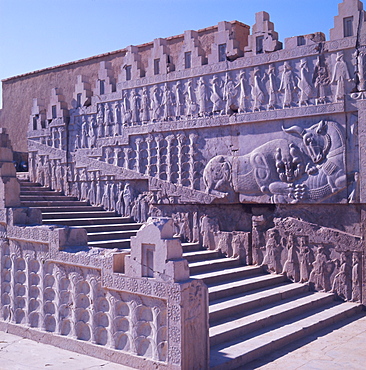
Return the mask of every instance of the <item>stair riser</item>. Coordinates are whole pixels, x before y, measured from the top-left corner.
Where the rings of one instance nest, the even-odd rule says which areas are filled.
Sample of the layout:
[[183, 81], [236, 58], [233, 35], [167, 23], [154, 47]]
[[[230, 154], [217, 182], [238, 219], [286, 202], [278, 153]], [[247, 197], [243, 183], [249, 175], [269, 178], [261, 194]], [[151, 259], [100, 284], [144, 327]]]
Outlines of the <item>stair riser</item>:
[[32, 193], [36, 192], [38, 193], [51, 192], [54, 194], [57, 192], [55, 191], [54, 191], [49, 188], [43, 187], [45, 188], [38, 186], [21, 186], [20, 189], [21, 193], [26, 192], [32, 192]]
[[222, 275], [218, 274], [218, 275], [207, 278], [202, 279], [206, 285], [210, 285], [227, 282], [231, 280], [236, 279], [252, 276], [262, 273], [263, 271], [262, 267], [258, 266], [258, 268], [254, 270], [244, 270], [239, 272], [231, 273], [226, 273]]
[[220, 270], [233, 267], [237, 267], [240, 265], [240, 261], [235, 259], [229, 259], [229, 257], [227, 261], [216, 264], [199, 266], [190, 266], [190, 274], [192, 275], [201, 274], [207, 272], [216, 270]]
[[85, 212], [89, 211], [89, 212], [94, 214], [96, 210], [97, 211], [101, 211], [101, 207], [93, 208], [86, 206], [68, 206], [64, 207], [32, 207], [41, 210], [42, 214], [57, 213], [63, 213], [63, 215], [59, 218], [69, 218], [69, 211], [70, 213], [81, 212]]
[[119, 222], [121, 222], [121, 227], [123, 227], [123, 225], [124, 219], [122, 218], [110, 217], [112, 218], [96, 218], [98, 217], [87, 219], [82, 220], [78, 220], [76, 216], [75, 219], [76, 220], [64, 218], [66, 219], [60, 219], [56, 217], [52, 218], [46, 219], [43, 216], [43, 224], [49, 224], [47, 225], [53, 224], [51, 225], [55, 224], [55, 220], [57, 221], [56, 224], [60, 225], [71, 226], [81, 226], [100, 225], [100, 226], [104, 225], [115, 224]]
[[136, 232], [132, 232], [134, 231], [130, 232], [129, 232], [117, 234], [97, 235], [88, 235], [88, 241], [100, 241], [107, 240], [124, 239], [128, 239], [132, 236], [136, 236]]
[[81, 214], [81, 213], [70, 211], [72, 212], [57, 213], [53, 213], [49, 214], [45, 213], [42, 214], [42, 219], [45, 220], [59, 219], [66, 218], [64, 219], [79, 218], [83, 218], [87, 217], [94, 218], [99, 218], [108, 217], [109, 214], [112, 218], [116, 216], [114, 212], [91, 212], [87, 215], [86, 212]]
[[199, 244], [198, 246], [194, 245], [187, 245], [189, 246], [182, 245], [183, 251], [184, 252], [193, 252], [202, 250], [201, 246]]
[[93, 241], [95, 242], [88, 243], [89, 246], [102, 248], [107, 249], [112, 249], [116, 248], [123, 249], [130, 248], [130, 243], [129, 241], [121, 242], [114, 242], [112, 241], [108, 243], [98, 244], [98, 241]]
[[106, 224], [98, 226], [99, 227], [91, 227], [90, 225], [86, 225], [81, 228], [85, 229], [89, 233], [108, 232], [129, 231], [132, 233], [136, 234], [136, 232], [140, 229], [141, 225], [136, 224], [125, 224], [121, 223], [120, 225], [116, 225], [110, 226], [107, 222]]
[[221, 333], [210, 338], [210, 346], [214, 346], [229, 340], [233, 338], [243, 336], [265, 327], [279, 323], [283, 320], [291, 318], [297, 315], [301, 315], [305, 312], [325, 306], [330, 303], [334, 300], [333, 296], [327, 295], [321, 299], [315, 300], [297, 307], [292, 308], [274, 315], [267, 317], [261, 319], [243, 326]]
[[204, 254], [197, 254], [188, 256], [184, 256], [184, 254], [183, 253], [183, 258], [187, 259], [188, 263], [195, 262], [211, 260], [221, 257], [219, 252], [213, 252], [215, 253], [209, 252], [208, 252]]
[[86, 209], [90, 209], [90, 204], [89, 206], [86, 202], [72, 201], [64, 200], [66, 201], [23, 201], [21, 202], [24, 207], [38, 208], [43, 209], [43, 208], [52, 209], [56, 209], [59, 207], [62, 209], [68, 207]]
[[32, 195], [22, 195], [21, 193], [20, 198], [21, 202], [48, 202], [55, 202], [68, 201], [66, 202], [74, 201], [78, 202], [78, 199], [75, 197], [70, 197], [55, 195], [43, 195], [43, 194], [38, 196]]
[[182, 243], [182, 247], [184, 252], [190, 252], [202, 250], [202, 248], [199, 243]]
[[266, 280], [262, 280], [254, 282], [244, 285], [228, 288], [229, 289], [209, 293], [209, 302], [220, 299], [239, 294], [253, 290], [259, 289], [271, 286], [285, 281], [285, 277], [279, 274], [278, 277], [274, 279]]
[[23, 200], [46, 200], [50, 199], [51, 200], [56, 199], [60, 199], [60, 200], [64, 199], [69, 200], [79, 200], [76, 197], [63, 195], [54, 191], [47, 191], [36, 193], [33, 191], [21, 191], [20, 194], [20, 199]]
[[211, 312], [209, 318], [211, 324], [215, 322], [243, 312], [272, 303], [278, 302], [281, 300], [296, 296], [305, 293], [309, 290], [307, 285], [303, 285], [291, 290], [284, 292], [279, 292], [275, 294], [268, 295], [254, 300], [233, 306], [228, 307], [219, 311]]
[[305, 337], [314, 333], [329, 326], [354, 315], [362, 310], [361, 306], [351, 307], [348, 311], [333, 316], [306, 328], [301, 328], [297, 331], [285, 337], [281, 338], [263, 346], [243, 355], [236, 358], [229, 362], [224, 363], [217, 366], [213, 366], [209, 369], [214, 370], [232, 370], [241, 367], [250, 362], [263, 357], [276, 350], [280, 349], [289, 344], [295, 341]]

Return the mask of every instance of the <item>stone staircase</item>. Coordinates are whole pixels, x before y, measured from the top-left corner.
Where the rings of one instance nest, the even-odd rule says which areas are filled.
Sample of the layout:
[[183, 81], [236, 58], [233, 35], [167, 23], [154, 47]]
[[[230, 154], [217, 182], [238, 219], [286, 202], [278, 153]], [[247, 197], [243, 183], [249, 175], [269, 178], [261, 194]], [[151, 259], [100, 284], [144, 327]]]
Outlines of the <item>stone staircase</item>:
[[307, 284], [293, 283], [287, 280], [284, 275], [269, 274], [265, 272], [261, 266], [242, 266], [237, 259], [223, 258], [215, 251], [199, 251], [195, 252], [191, 251], [183, 254], [188, 259], [192, 278], [202, 279], [208, 285], [209, 297], [209, 308], [210, 364], [212, 369], [243, 369], [245, 364], [262, 357], [297, 340], [358, 313], [362, 310], [362, 304], [336, 301], [334, 293], [311, 292]]
[[[285, 276], [265, 273], [261, 266], [243, 266], [238, 259], [227, 258], [218, 251], [205, 250], [201, 248], [199, 243], [182, 243], [183, 255], [189, 262], [191, 277], [195, 279], [202, 279], [209, 288], [209, 307], [210, 364], [212, 369], [229, 369], [242, 368], [246, 364], [288, 344], [298, 339], [302, 338], [361, 311], [363, 305], [354, 303], [336, 301], [333, 293], [311, 292], [307, 284], [290, 283]], [[88, 234], [88, 245], [95, 247], [129, 249], [131, 236], [136, 234], [141, 225], [125, 217], [120, 217], [114, 212], [105, 211], [100, 207], [91, 206], [86, 202], [79, 201], [73, 197], [67, 196], [21, 179], [21, 201], [23, 206], [39, 208], [42, 212], [43, 223], [85, 228]]]
[[20, 196], [22, 206], [40, 209], [42, 213], [42, 223], [48, 225], [63, 225], [86, 229], [88, 237], [88, 245], [92, 247], [130, 249], [130, 237], [136, 234], [141, 224], [134, 222], [128, 217], [119, 217], [116, 212], [105, 211], [102, 207], [91, 206], [88, 202], [80, 201], [75, 197], [65, 195], [41, 186], [41, 185], [24, 180], [20, 180], [21, 191]]

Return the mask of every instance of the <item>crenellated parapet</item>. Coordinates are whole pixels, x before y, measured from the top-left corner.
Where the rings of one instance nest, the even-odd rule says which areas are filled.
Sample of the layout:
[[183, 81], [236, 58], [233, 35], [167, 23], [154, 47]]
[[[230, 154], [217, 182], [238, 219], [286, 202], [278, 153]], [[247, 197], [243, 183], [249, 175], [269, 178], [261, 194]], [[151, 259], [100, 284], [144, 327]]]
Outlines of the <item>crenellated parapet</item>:
[[144, 76], [145, 75], [145, 71], [141, 61], [141, 56], [139, 53], [138, 47], [130, 45], [126, 49], [126, 54], [123, 58], [121, 69], [121, 72], [118, 77], [117, 91], [119, 88], [119, 83], [131, 80], [134, 80]]
[[248, 40], [248, 46], [244, 49], [250, 55], [254, 55], [271, 52], [282, 49], [282, 43], [278, 39], [278, 33], [274, 29], [274, 24], [270, 20], [270, 15], [266, 12], [260, 12], [256, 14], [256, 22], [253, 26], [251, 35], [249, 35]]
[[89, 105], [91, 104], [91, 100], [92, 92], [91, 85], [88, 81], [87, 77], [82, 75], [78, 75], [77, 77], [77, 81], [75, 85], [73, 96], [73, 100], [71, 104], [71, 105], [74, 109]]

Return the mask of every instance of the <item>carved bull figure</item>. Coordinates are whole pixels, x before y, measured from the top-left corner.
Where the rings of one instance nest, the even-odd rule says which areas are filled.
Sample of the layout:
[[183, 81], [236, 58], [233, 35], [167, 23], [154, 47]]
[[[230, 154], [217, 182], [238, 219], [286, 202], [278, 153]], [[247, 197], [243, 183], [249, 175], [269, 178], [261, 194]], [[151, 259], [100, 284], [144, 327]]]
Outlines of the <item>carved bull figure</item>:
[[323, 120], [307, 129], [303, 129], [297, 126], [293, 126], [284, 130], [285, 132], [302, 138], [304, 148], [314, 164], [316, 165], [316, 170], [304, 183], [308, 189], [308, 195], [311, 200], [319, 200], [341, 191], [347, 187], [347, 178], [345, 168], [345, 136], [342, 128], [338, 123]]
[[209, 161], [204, 170], [203, 177], [207, 192], [223, 197], [231, 193], [239, 193], [242, 201], [256, 201], [256, 197], [268, 196], [273, 203], [289, 203], [303, 201], [319, 202], [336, 193], [346, 188], [345, 161], [345, 150], [344, 137], [341, 127], [336, 123], [323, 121], [304, 130], [296, 125], [283, 131], [302, 138], [302, 143], [295, 144], [289, 136], [283, 139], [272, 140], [258, 147], [250, 153], [240, 156], [215, 156]]

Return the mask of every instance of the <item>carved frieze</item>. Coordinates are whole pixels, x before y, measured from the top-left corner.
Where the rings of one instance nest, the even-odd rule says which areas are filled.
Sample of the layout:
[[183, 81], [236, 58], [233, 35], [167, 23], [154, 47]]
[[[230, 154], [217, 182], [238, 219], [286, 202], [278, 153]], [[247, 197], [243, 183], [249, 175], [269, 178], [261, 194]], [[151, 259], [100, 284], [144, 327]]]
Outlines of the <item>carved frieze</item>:
[[[284, 134], [282, 139], [271, 140], [246, 155], [240, 156], [216, 156], [207, 163], [203, 176], [207, 193], [232, 199], [233, 193], [239, 193], [241, 202], [252, 201], [280, 203], [316, 202], [333, 201], [340, 202], [347, 197], [346, 190], [347, 186], [345, 154], [346, 150], [345, 135], [343, 129], [339, 124], [329, 121], [320, 121], [319, 123], [307, 128], [296, 126], [287, 129], [283, 128]], [[288, 134], [299, 137], [303, 141], [297, 141]]]

